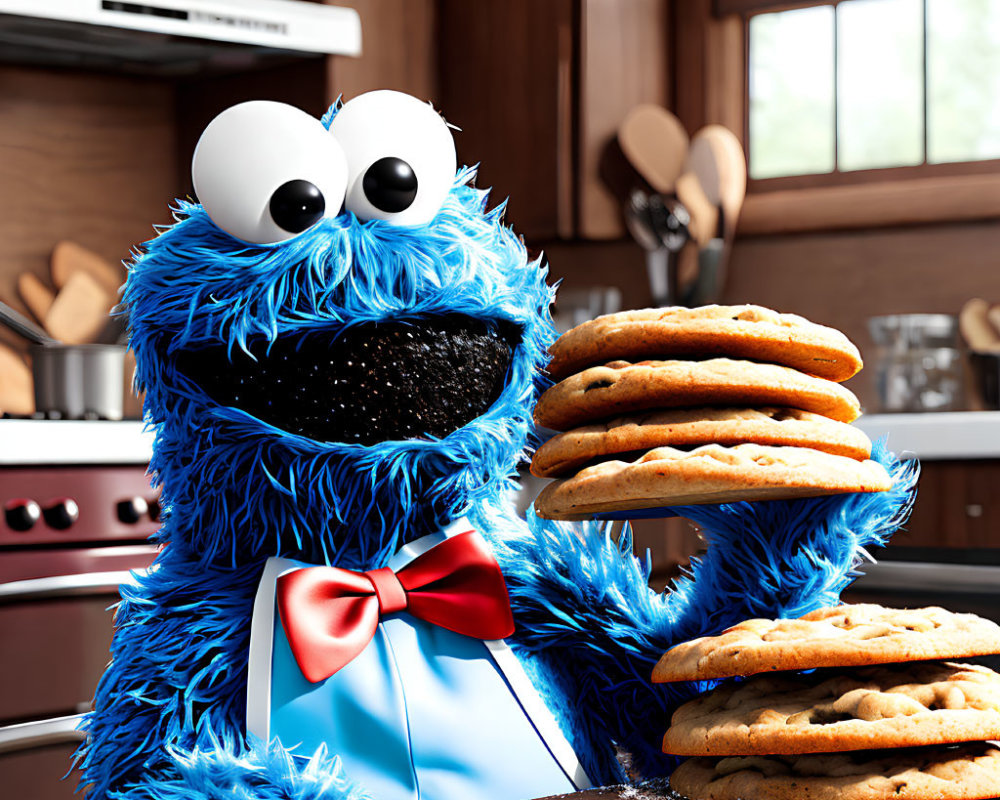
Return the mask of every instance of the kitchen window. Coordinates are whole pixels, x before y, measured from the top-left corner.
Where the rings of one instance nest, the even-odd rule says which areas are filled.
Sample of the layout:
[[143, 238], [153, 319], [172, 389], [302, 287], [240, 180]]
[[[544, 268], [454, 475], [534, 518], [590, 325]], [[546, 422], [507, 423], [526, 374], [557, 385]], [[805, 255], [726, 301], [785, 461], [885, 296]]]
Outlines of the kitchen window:
[[754, 180], [805, 174], [853, 173], [861, 170], [1000, 159], [1000, 4], [986, 0], [850, 0], [829, 5], [758, 14], [748, 19], [748, 131], [750, 175]]
[[[992, 0], [838, 0], [834, 2], [777, 3], [760, 0], [715, 0], [707, 38], [742, 14], [744, 56], [740, 121], [746, 147], [750, 182], [743, 232], [777, 232], [1000, 217], [1000, 4]], [[714, 89], [734, 109], [734, 81]]]

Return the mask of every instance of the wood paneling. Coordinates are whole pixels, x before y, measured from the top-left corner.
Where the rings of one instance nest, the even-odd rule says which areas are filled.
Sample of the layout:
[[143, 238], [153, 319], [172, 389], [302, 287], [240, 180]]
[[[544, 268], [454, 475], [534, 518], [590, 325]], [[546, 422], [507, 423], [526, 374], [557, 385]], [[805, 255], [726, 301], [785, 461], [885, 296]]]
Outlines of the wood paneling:
[[363, 41], [361, 58], [334, 56], [328, 59], [328, 103], [332, 103], [340, 93], [347, 99], [373, 89], [395, 89], [438, 104], [438, 43], [437, 2], [433, 0], [329, 0], [330, 5], [346, 6], [357, 10], [360, 15]]
[[673, 86], [674, 112], [684, 124], [690, 135], [709, 123], [721, 124], [733, 131], [743, 143], [745, 136], [744, 130], [745, 104], [744, 98], [745, 76], [745, 36], [742, 18], [737, 15], [716, 18], [711, 15], [711, 0], [687, 0], [673, 3], [672, 32], [672, 49], [675, 54], [669, 71]]
[[1000, 482], [1000, 461], [955, 461], [923, 462], [917, 498], [912, 515], [904, 530], [891, 539], [894, 546], [968, 548], [1000, 548], [1000, 505], [997, 501], [996, 492]]
[[590, 239], [621, 238], [625, 233], [618, 201], [605, 186], [598, 170], [606, 147], [613, 140], [622, 121], [634, 106], [647, 102], [668, 107], [671, 103], [670, 90], [669, 4], [664, 0], [584, 0], [582, 4], [580, 40], [580, 72], [578, 126], [579, 158], [579, 194], [577, 236]]
[[455, 136], [461, 163], [481, 165], [477, 185], [493, 188], [493, 203], [509, 197], [508, 220], [528, 240], [550, 239], [570, 218], [565, 203], [573, 194], [573, 175], [559, 155], [572, 122], [568, 80], [573, 63], [574, 31], [574, 3], [570, 0], [550, 0], [540, 3], [529, 0], [476, 0], [443, 0], [439, 3], [440, 105], [449, 120], [463, 130]]

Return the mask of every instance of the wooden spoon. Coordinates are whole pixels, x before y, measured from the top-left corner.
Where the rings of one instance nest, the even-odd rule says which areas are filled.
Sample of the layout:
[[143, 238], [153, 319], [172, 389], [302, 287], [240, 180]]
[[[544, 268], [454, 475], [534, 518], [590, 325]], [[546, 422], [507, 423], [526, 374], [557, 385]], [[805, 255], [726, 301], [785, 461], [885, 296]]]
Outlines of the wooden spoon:
[[704, 247], [716, 236], [719, 223], [719, 209], [717, 204], [711, 200], [704, 190], [698, 177], [694, 172], [685, 172], [676, 180], [676, 190], [678, 199], [687, 210], [691, 219], [688, 227], [698, 247]]
[[77, 270], [68, 277], [45, 317], [45, 328], [52, 336], [66, 344], [84, 344], [94, 342], [108, 324], [108, 315], [116, 298], [87, 271]]
[[746, 192], [746, 164], [744, 154], [738, 138], [723, 125], [711, 124], [698, 131], [692, 139], [684, 170], [696, 175], [709, 202], [723, 210], [724, 239], [730, 240], [735, 231], [736, 225]]
[[643, 104], [632, 108], [619, 128], [617, 136], [620, 147], [629, 163], [656, 192], [666, 195], [673, 194], [676, 181], [684, 166], [688, 148], [688, 136], [681, 122], [667, 110], [657, 105]]
[[38, 322], [44, 324], [45, 319], [52, 304], [55, 296], [51, 289], [47, 286], [33, 273], [23, 272], [18, 277], [17, 286], [21, 298]]

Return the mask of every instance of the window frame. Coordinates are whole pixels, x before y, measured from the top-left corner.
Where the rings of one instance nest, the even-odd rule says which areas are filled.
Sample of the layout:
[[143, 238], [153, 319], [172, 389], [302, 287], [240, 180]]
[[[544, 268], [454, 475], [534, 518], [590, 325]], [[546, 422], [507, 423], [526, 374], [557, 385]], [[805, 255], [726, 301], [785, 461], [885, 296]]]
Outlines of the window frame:
[[[737, 232], [743, 235], [770, 234], [996, 219], [1000, 218], [1000, 159], [987, 160], [893, 167], [747, 180], [747, 195]], [[728, 61], [741, 73], [720, 79], [719, 71], [705, 70], [706, 111], [715, 108], [729, 109], [728, 119], [711, 119], [709, 113], [705, 121], [726, 123], [740, 136], [745, 148], [749, 138], [749, 17], [761, 13], [836, 4], [845, 0], [803, 0], [799, 2], [777, 2], [765, 0], [712, 0], [702, 6], [711, 18], [703, 21], [706, 44], [728, 40], [729, 46], [737, 44], [734, 31], [740, 31], [740, 57]], [[678, 72], [683, 73], [685, 64], [677, 63]], [[741, 97], [731, 96], [739, 86]]]

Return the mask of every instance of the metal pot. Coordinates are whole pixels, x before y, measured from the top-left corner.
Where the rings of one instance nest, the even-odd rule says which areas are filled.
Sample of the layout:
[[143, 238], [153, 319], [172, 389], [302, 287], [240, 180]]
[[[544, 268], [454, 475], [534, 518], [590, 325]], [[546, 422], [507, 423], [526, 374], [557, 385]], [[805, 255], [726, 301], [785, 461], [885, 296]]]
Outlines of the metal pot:
[[36, 412], [50, 418], [61, 419], [94, 419], [121, 420], [123, 415], [125, 345], [96, 344], [78, 345], [46, 344], [33, 346], [31, 350]]

